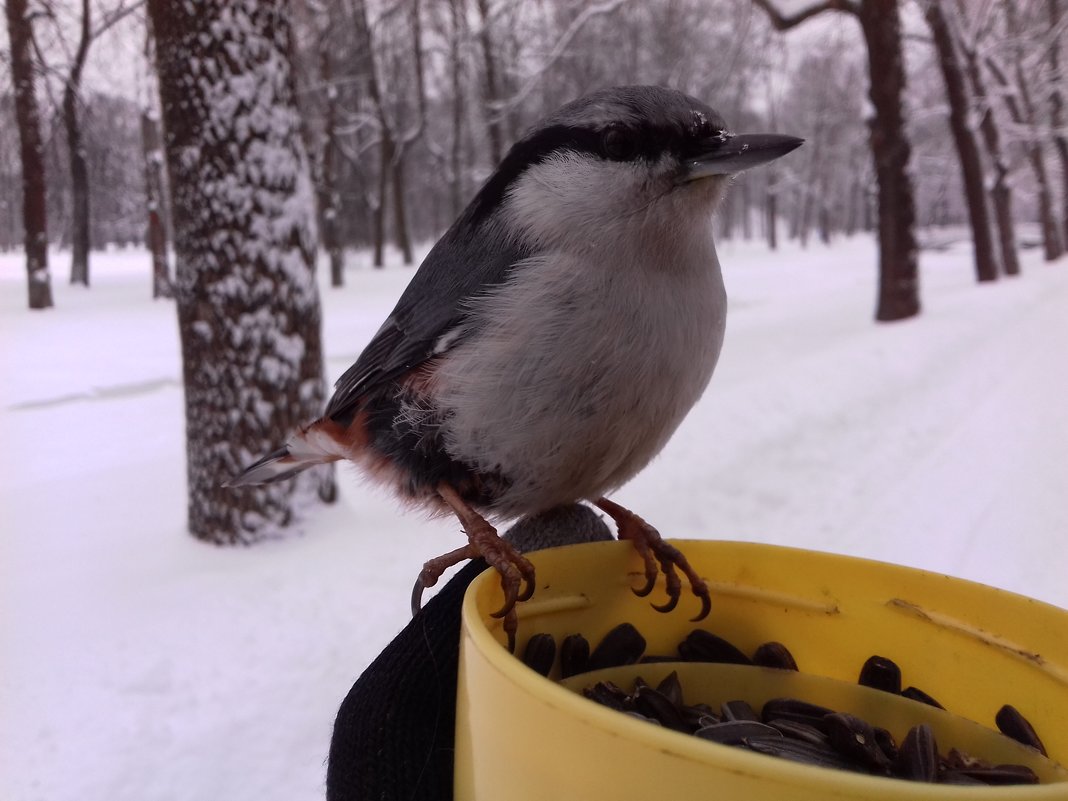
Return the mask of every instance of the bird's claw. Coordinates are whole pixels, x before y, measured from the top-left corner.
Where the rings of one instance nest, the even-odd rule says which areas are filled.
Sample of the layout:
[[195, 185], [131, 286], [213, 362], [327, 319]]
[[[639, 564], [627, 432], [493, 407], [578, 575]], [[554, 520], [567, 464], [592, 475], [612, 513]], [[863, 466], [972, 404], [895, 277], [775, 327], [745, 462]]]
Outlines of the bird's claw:
[[658, 531], [634, 513], [602, 497], [595, 504], [616, 521], [619, 538], [629, 540], [633, 545], [644, 562], [645, 585], [631, 590], [638, 596], [644, 597], [650, 594], [660, 572], [664, 575], [668, 600], [662, 604], [652, 604], [653, 608], [662, 613], [672, 612], [678, 605], [683, 590], [678, 570], [685, 575], [695, 596], [701, 601], [701, 610], [691, 621], [696, 622], [704, 619], [711, 612], [711, 598], [707, 583], [699, 576], [679, 549], [662, 539]]

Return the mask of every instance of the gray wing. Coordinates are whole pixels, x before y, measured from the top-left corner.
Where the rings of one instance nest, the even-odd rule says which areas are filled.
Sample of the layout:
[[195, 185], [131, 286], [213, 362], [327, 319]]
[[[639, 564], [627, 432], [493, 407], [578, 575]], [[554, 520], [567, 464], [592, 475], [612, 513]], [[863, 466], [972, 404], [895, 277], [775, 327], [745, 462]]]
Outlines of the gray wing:
[[450, 347], [462, 341], [465, 331], [462, 327], [467, 313], [466, 301], [503, 281], [510, 267], [530, 254], [526, 249], [508, 238], [494, 233], [494, 225], [465, 225], [461, 220], [439, 240], [421, 265], [390, 315], [357, 360], [337, 381], [334, 394], [327, 406], [326, 417], [340, 417], [350, 411], [367, 392], [407, 372], [436, 354], [436, 346], [444, 335], [454, 331], [457, 337], [449, 342]]

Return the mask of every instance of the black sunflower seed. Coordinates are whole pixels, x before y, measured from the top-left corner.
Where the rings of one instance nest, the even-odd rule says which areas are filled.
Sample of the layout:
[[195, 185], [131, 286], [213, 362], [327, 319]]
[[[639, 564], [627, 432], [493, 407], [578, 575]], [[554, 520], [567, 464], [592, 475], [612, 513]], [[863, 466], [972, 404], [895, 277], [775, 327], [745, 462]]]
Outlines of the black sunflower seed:
[[752, 657], [753, 664], [764, 667], [798, 671], [798, 666], [791, 652], [781, 643], [773, 641], [762, 644], [757, 648]]
[[595, 670], [637, 663], [646, 649], [646, 641], [633, 625], [629, 623], [622, 623], [607, 633], [590, 655], [588, 663], [588, 670]]
[[925, 692], [913, 686], [910, 686], [901, 691], [901, 696], [941, 709], [945, 709], [938, 701]]
[[751, 665], [751, 660], [740, 650], [728, 641], [702, 629], [694, 629], [678, 647], [679, 653], [686, 661]]
[[551, 634], [542, 633], [531, 636], [525, 647], [522, 660], [525, 664], [543, 676], [547, 676], [551, 670], [555, 659], [556, 649], [555, 641]]
[[833, 713], [823, 718], [830, 745], [848, 758], [857, 762], [874, 771], [884, 773], [889, 772], [890, 762], [879, 745], [874, 729], [867, 721], [847, 713]]
[[762, 720], [749, 703], [743, 700], [733, 700], [725, 702], [721, 705], [721, 715], [724, 720], [737, 721], [758, 721]]
[[580, 634], [574, 634], [566, 636], [560, 645], [560, 670], [561, 678], [567, 678], [585, 672], [589, 669], [590, 647], [588, 641]]
[[901, 693], [901, 672], [899, 666], [891, 660], [885, 657], [874, 655], [867, 659], [862, 668], [859, 676], [858, 684], [896, 694]]
[[767, 725], [754, 721], [730, 720], [705, 726], [694, 732], [695, 736], [711, 741], [727, 745], [739, 744], [750, 738], [766, 738], [783, 737], [779, 731]]
[[929, 725], [921, 724], [911, 728], [899, 746], [897, 758], [893, 766], [894, 775], [915, 781], [928, 782], [936, 782], [939, 774], [939, 760], [937, 743]]
[[831, 709], [796, 699], [786, 698], [778, 698], [766, 701], [761, 713], [761, 719], [765, 722], [775, 719], [782, 719], [806, 724], [826, 733], [826, 727], [824, 721], [825, 716], [832, 713]]
[[995, 721], [999, 730], [1007, 736], [1023, 744], [1036, 749], [1043, 755], [1047, 755], [1045, 747], [1030, 723], [1015, 707], [1006, 704], [996, 714]]

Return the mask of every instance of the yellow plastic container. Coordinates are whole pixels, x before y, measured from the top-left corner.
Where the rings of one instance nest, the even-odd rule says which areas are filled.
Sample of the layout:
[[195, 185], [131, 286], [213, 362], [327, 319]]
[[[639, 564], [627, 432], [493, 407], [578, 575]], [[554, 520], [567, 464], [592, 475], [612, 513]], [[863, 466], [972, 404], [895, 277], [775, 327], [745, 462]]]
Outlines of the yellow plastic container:
[[[993, 729], [996, 710], [1009, 702], [1034, 724], [1052, 758], [1068, 762], [1068, 612], [1033, 600], [951, 577], [875, 562], [787, 548], [733, 542], [677, 541], [678, 545], [713, 588], [713, 613], [699, 624], [689, 622], [699, 603], [687, 594], [672, 614], [657, 613], [648, 602], [664, 600], [662, 583], [646, 600], [634, 596], [629, 587], [640, 585], [640, 561], [629, 543], [611, 542], [557, 548], [532, 554], [539, 582], [533, 599], [519, 606], [519, 653], [531, 634], [549, 632], [560, 642], [568, 633], [582, 633], [593, 645], [618, 622], [631, 621], [648, 640], [647, 654], [672, 654], [679, 641], [698, 624], [749, 652], [770, 639], [785, 643], [806, 675], [722, 666], [714, 681], [682, 675], [687, 702], [727, 700], [694, 696], [719, 689], [731, 698], [744, 691], [754, 703], [775, 695], [798, 697], [861, 715], [902, 737], [901, 699], [854, 686], [862, 663], [874, 653], [891, 658], [902, 667], [904, 682], [926, 690], [955, 714]], [[963, 799], [1068, 801], [1068, 775], [1054, 767], [1039, 786], [982, 788], [920, 784], [812, 767], [707, 742], [645, 723], [599, 706], [528, 668], [506, 650], [500, 622], [489, 616], [503, 601], [498, 579], [491, 570], [472, 583], [464, 600], [457, 714], [455, 794], [456, 801], [648, 801], [652, 799], [729, 799], [789, 801]], [[931, 721], [943, 750], [956, 745], [980, 755], [984, 733], [948, 715], [917, 705], [917, 719]], [[669, 669], [650, 663], [637, 671], [653, 682]]]

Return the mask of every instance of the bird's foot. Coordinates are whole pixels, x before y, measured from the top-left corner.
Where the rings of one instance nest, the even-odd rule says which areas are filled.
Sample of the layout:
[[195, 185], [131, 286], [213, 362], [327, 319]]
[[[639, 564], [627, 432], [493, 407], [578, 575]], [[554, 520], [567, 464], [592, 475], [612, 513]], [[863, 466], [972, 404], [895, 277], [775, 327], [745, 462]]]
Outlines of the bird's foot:
[[664, 574], [668, 601], [661, 605], [653, 604], [653, 608], [662, 612], [670, 612], [677, 606], [682, 592], [681, 580], [678, 574], [680, 570], [687, 577], [692, 591], [701, 601], [701, 611], [691, 620], [695, 622], [706, 618], [711, 609], [711, 599], [707, 584], [690, 565], [684, 554], [671, 544], [665, 541], [654, 527], [632, 512], [605, 498], [601, 498], [594, 503], [616, 522], [619, 540], [629, 540], [643, 560], [646, 582], [642, 587], [633, 589], [635, 594], [641, 597], [647, 596], [654, 588], [659, 572]]
[[533, 596], [535, 585], [535, 570], [533, 564], [498, 535], [493, 526], [461, 499], [453, 489], [444, 485], [439, 490], [439, 494], [454, 510], [460, 519], [469, 540], [467, 545], [426, 562], [413, 588], [412, 599], [413, 616], [420, 609], [423, 590], [435, 585], [446, 569], [464, 560], [481, 557], [500, 574], [502, 588], [505, 598], [503, 606], [491, 616], [503, 619], [503, 628], [507, 636], [509, 650], [514, 652], [518, 621], [514, 605]]

